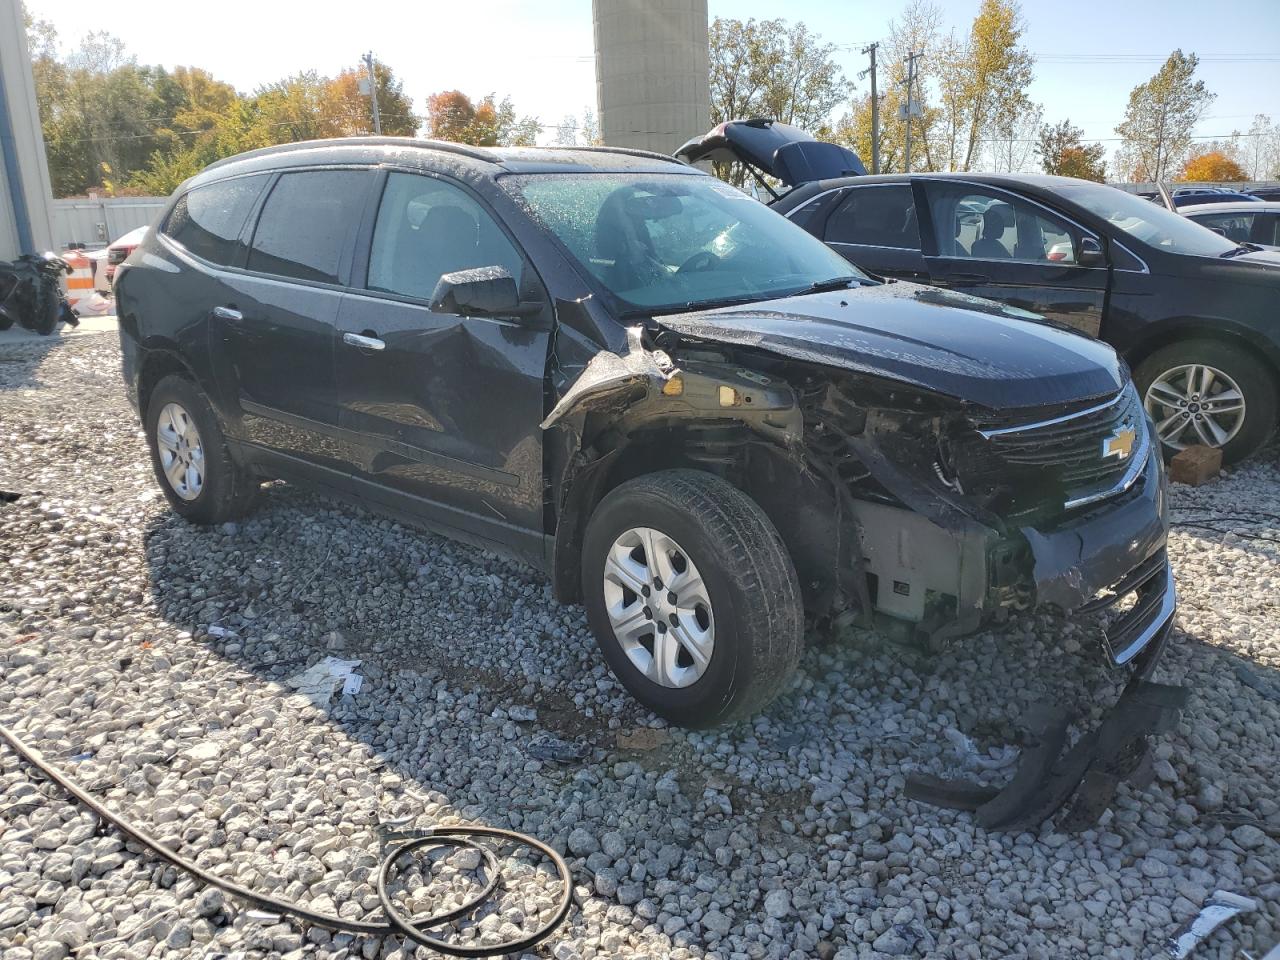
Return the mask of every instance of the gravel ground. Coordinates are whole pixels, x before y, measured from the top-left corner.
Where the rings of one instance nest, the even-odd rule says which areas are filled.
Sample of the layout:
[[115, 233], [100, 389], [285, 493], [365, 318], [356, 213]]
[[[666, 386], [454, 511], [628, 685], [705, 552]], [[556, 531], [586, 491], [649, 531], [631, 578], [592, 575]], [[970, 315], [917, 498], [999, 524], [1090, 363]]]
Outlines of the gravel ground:
[[[605, 671], [579, 608], [556, 605], [545, 577], [529, 568], [276, 484], [252, 518], [216, 529], [192, 528], [170, 514], [152, 479], [139, 429], [122, 391], [114, 336], [0, 349], [0, 489], [23, 494], [0, 508], [0, 718], [119, 809], [222, 875], [347, 915], [371, 914], [380, 824], [477, 823], [525, 830], [568, 852], [578, 888], [570, 921], [536, 955], [568, 957], [1148, 957], [1218, 887], [1257, 898], [1261, 909], [1216, 933], [1197, 958], [1259, 957], [1280, 938], [1280, 703], [1241, 681], [1238, 666], [1280, 686], [1280, 547], [1275, 522], [1177, 528], [1170, 544], [1182, 600], [1175, 642], [1157, 678], [1194, 688], [1184, 722], [1160, 744], [1155, 781], [1143, 794], [1122, 792], [1100, 828], [1078, 835], [985, 833], [963, 815], [906, 801], [903, 778], [913, 769], [972, 776], [942, 731], [956, 727], [990, 748], [1017, 740], [1015, 720], [1032, 700], [1051, 697], [1096, 719], [1117, 691], [1099, 656], [1099, 624], [1027, 616], [930, 659], [866, 636], [809, 650], [793, 687], [753, 722], [701, 734], [668, 729], [635, 705]], [[251, 919], [236, 903], [137, 853], [4, 752], [0, 769], [0, 958], [410, 955], [400, 945]], [[1172, 490], [1176, 517], [1280, 511], [1280, 474], [1275, 450], [1208, 488]], [[554, 892], [544, 872], [514, 863], [515, 889], [461, 933], [480, 940], [545, 915]], [[328, 655], [362, 660], [363, 689], [317, 708], [282, 682]], [[441, 903], [473, 889], [475, 863], [464, 853], [440, 859]], [[547, 744], [582, 754], [567, 764], [540, 759]]]

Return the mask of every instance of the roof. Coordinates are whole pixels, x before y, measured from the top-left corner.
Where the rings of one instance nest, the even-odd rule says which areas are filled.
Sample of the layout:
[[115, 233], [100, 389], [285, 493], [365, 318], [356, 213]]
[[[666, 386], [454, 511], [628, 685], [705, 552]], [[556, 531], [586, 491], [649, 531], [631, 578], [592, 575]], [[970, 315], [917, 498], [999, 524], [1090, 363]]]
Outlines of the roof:
[[194, 182], [285, 166], [340, 163], [397, 163], [409, 166], [426, 165], [424, 161], [446, 161], [450, 166], [466, 168], [471, 173], [597, 172], [602, 171], [694, 174], [706, 175], [687, 167], [670, 156], [632, 149], [601, 147], [480, 147], [436, 140], [401, 137], [353, 137], [306, 141], [263, 148], [216, 161], [195, 177]]
[[1236, 201], [1186, 205], [1179, 207], [1178, 212], [1184, 215], [1195, 213], [1254, 213], [1263, 212], [1280, 213], [1280, 202], [1272, 201]]

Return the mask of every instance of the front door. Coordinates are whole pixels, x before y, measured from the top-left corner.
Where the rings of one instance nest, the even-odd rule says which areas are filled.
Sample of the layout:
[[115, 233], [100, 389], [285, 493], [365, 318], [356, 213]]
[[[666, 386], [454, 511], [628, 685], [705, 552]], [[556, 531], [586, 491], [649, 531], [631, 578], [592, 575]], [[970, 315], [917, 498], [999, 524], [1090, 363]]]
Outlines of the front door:
[[543, 526], [543, 471], [540, 423], [545, 415], [544, 379], [550, 336], [550, 304], [539, 315], [516, 318], [473, 317], [432, 311], [427, 305], [442, 274], [485, 266], [504, 266], [516, 279], [523, 300], [548, 301], [535, 274], [511, 238], [474, 194], [452, 181], [433, 176], [393, 171], [387, 173], [369, 246], [365, 290], [345, 297], [339, 317], [337, 370], [340, 424], [351, 445], [352, 469], [376, 498], [379, 489], [403, 495], [434, 521], [483, 536], [496, 525], [504, 528], [501, 540], [520, 542], [522, 532], [538, 550]]
[[931, 229], [926, 251], [930, 283], [1001, 302], [1042, 315], [1097, 337], [1100, 331], [1110, 271], [1106, 265], [1084, 266], [1079, 263], [1081, 241], [1087, 237], [1102, 245], [1099, 238], [1026, 197], [986, 185], [953, 181], [925, 180], [917, 184], [926, 197]]

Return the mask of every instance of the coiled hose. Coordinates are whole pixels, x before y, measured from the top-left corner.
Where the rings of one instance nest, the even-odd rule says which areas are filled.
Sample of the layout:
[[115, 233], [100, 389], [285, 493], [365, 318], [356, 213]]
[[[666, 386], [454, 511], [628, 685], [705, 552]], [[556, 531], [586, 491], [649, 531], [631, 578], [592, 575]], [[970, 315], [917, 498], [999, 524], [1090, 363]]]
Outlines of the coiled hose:
[[[255, 907], [335, 931], [374, 936], [402, 936], [412, 942], [447, 955], [463, 957], [485, 957], [520, 952], [548, 938], [568, 916], [572, 892], [571, 875], [563, 858], [549, 846], [522, 833], [494, 827], [434, 827], [391, 850], [379, 864], [377, 890], [385, 920], [348, 920], [258, 892], [215, 875], [168, 848], [143, 829], [117, 815], [47, 761], [40, 751], [30, 746], [4, 725], [0, 725], [0, 737], [18, 756], [116, 830], [150, 850], [152, 854], [203, 882]], [[551, 917], [537, 929], [522, 937], [492, 945], [461, 945], [428, 934], [423, 931], [456, 920], [480, 907], [495, 890], [500, 878], [496, 858], [492, 851], [472, 841], [480, 838], [513, 842], [537, 851], [554, 865], [563, 891]], [[397, 907], [387, 891], [401, 859], [417, 850], [445, 847], [476, 849], [484, 860], [489, 877], [482, 891], [460, 906], [432, 916], [407, 915]]]

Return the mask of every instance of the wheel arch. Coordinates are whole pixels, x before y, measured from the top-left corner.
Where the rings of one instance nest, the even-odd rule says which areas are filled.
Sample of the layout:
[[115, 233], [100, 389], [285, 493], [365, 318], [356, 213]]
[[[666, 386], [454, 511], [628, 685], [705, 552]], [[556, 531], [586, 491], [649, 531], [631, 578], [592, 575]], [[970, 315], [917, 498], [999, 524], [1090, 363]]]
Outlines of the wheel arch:
[[1248, 350], [1256, 354], [1266, 367], [1278, 392], [1280, 392], [1280, 350], [1256, 331], [1228, 320], [1193, 316], [1176, 318], [1157, 325], [1125, 352], [1125, 359], [1134, 370], [1156, 351], [1180, 341], [1197, 340], [1210, 340]]
[[154, 339], [141, 345], [137, 390], [139, 414], [145, 420], [151, 397], [157, 384], [167, 376], [176, 374], [182, 376], [198, 386], [199, 382], [191, 365], [173, 342], [159, 339]]
[[840, 515], [830, 485], [788, 451], [741, 426], [718, 422], [689, 424], [637, 432], [576, 471], [569, 480], [558, 518], [553, 566], [553, 585], [557, 598], [568, 603], [580, 600], [581, 555], [585, 529], [595, 508], [612, 490], [635, 477], [671, 469], [696, 469], [719, 477], [749, 496], [762, 509], [783, 540], [798, 577], [807, 612], [820, 616], [835, 594], [840, 540], [831, 517]]

